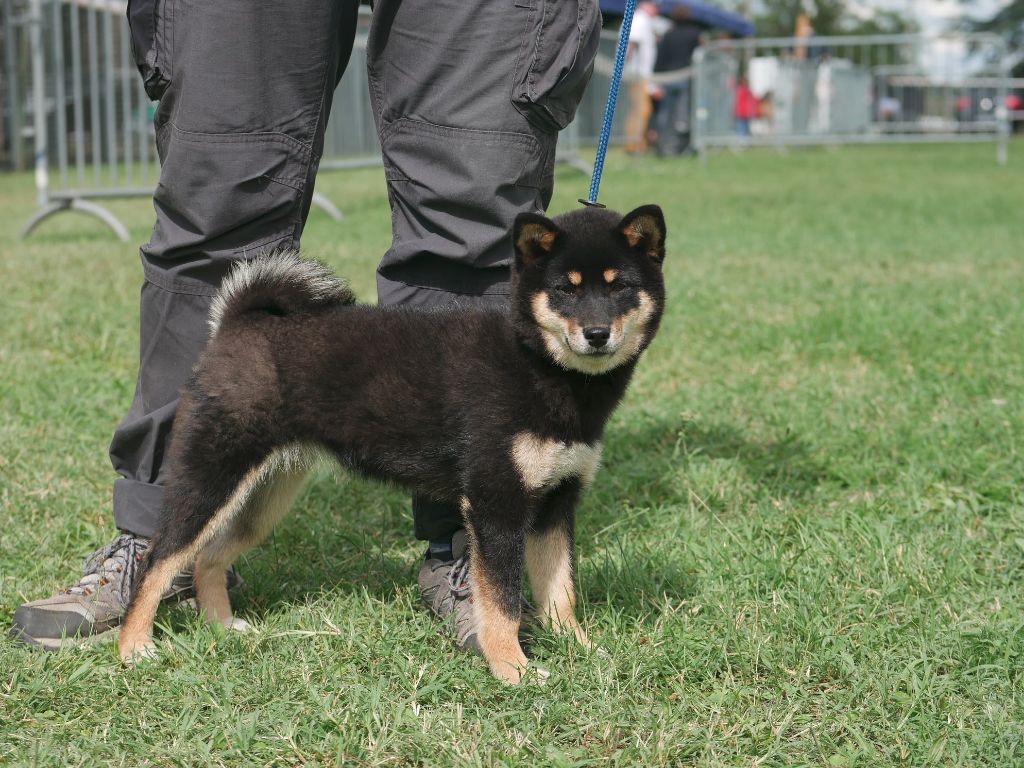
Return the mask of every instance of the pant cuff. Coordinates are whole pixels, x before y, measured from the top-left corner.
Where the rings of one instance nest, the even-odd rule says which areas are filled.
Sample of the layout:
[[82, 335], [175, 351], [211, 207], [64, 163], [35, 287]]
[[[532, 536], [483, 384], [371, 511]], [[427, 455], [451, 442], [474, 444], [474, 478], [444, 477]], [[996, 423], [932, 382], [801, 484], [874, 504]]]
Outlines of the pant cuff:
[[457, 505], [437, 501], [421, 496], [414, 496], [412, 504], [414, 521], [414, 532], [417, 539], [425, 541], [435, 541], [449, 538], [458, 530], [464, 527], [463, 517], [461, 511]]
[[153, 536], [159, 527], [164, 487], [121, 478], [114, 482], [113, 505], [116, 525], [120, 529], [138, 536], [149, 538]]

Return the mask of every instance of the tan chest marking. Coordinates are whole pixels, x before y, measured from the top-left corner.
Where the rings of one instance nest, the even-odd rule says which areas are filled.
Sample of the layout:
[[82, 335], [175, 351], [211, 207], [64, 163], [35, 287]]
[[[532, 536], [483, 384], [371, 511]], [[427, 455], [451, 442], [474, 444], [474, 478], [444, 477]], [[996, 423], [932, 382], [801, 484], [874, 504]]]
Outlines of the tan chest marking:
[[512, 457], [526, 489], [537, 490], [554, 486], [563, 480], [575, 477], [580, 479], [584, 486], [588, 486], [595, 475], [600, 462], [601, 444], [569, 443], [543, 438], [528, 432], [520, 432], [513, 438]]

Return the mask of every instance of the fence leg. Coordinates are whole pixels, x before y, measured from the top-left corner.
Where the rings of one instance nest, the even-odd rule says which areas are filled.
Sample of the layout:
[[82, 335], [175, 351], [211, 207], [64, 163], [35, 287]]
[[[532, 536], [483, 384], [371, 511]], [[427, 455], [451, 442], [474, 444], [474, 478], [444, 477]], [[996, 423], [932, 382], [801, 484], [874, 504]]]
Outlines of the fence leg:
[[323, 210], [335, 221], [341, 222], [344, 218], [344, 215], [336, 205], [328, 198], [324, 195], [315, 191], [311, 199], [311, 204], [316, 206]]
[[[35, 166], [35, 178], [38, 205], [45, 206], [48, 202], [48, 164], [47, 113], [45, 97], [46, 80], [42, 36], [42, 11], [41, 0], [32, 0], [29, 12], [33, 102], [33, 131]], [[15, 136], [13, 140], [18, 141], [20, 137]]]
[[580, 157], [578, 153], [574, 151], [563, 155], [556, 154], [555, 164], [566, 165], [576, 170], [589, 177], [593, 174], [593, 167]]
[[70, 207], [70, 201], [59, 201], [52, 202], [38, 209], [29, 219], [21, 230], [20, 237], [24, 239], [44, 220], [60, 211]]
[[1001, 120], [999, 128], [999, 133], [997, 141], [997, 165], [1001, 167], [1006, 166], [1008, 161], [1008, 141], [1012, 128], [1012, 124], [1009, 120], [1009, 112], [1006, 106], [1006, 100], [1005, 89], [1001, 89], [1000, 94], [997, 98], [1001, 99], [997, 108], [997, 117]]
[[98, 218], [110, 227], [110, 228], [122, 242], [130, 242], [129, 232], [125, 227], [111, 212], [99, 205], [80, 199], [70, 199], [51, 202], [35, 212], [26, 223], [20, 234], [22, 239], [26, 238], [46, 219], [51, 217], [64, 210], [75, 210]]

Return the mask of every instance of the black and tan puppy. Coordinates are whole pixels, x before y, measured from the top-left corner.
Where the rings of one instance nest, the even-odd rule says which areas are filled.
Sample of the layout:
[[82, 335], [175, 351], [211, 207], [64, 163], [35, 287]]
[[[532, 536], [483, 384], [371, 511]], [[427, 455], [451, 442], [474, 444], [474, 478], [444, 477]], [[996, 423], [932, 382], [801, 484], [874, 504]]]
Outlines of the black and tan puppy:
[[550, 220], [534, 213], [518, 216], [513, 234], [515, 248], [510, 309], [431, 311], [355, 305], [351, 293], [322, 266], [290, 254], [272, 255], [241, 264], [224, 284], [211, 313], [212, 338], [179, 402], [172, 440], [161, 530], [153, 541], [120, 638], [120, 654], [127, 661], [152, 653], [152, 623], [161, 595], [175, 574], [194, 562], [197, 600], [208, 620], [233, 625], [224, 572], [240, 553], [259, 543], [288, 510], [313, 459], [326, 455], [366, 476], [394, 482], [421, 494], [461, 505], [470, 539], [470, 568], [481, 650], [496, 677], [518, 683], [528, 662], [518, 642], [524, 564], [541, 620], [587, 640], [574, 615], [573, 551], [574, 511], [579, 497], [598, 469], [604, 426], [625, 391], [639, 357], [656, 332], [663, 311], [664, 218], [658, 206], [647, 205], [624, 216], [592, 207]]

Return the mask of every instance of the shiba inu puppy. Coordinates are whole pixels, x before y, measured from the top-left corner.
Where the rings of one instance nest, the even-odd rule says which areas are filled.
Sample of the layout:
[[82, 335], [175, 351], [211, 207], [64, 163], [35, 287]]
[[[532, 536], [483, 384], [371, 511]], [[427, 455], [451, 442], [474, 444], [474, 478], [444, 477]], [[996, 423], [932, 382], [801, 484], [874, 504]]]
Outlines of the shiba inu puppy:
[[509, 308], [432, 311], [355, 304], [351, 292], [324, 267], [287, 252], [241, 263], [223, 285], [211, 311], [212, 337], [180, 399], [173, 431], [161, 529], [153, 540], [120, 636], [120, 654], [127, 661], [153, 654], [152, 623], [161, 595], [175, 574], [193, 564], [197, 600], [208, 621], [235, 624], [225, 585], [225, 569], [244, 551], [258, 544], [288, 510], [314, 460], [327, 456], [365, 476], [399, 484], [419, 494], [461, 505], [469, 538], [470, 572], [480, 649], [495, 677], [517, 684], [528, 664], [518, 640], [524, 567], [541, 621], [588, 642], [576, 618], [573, 559], [575, 506], [598, 469], [604, 427], [626, 389], [639, 358], [657, 331], [664, 304], [665, 222], [660, 208], [648, 204], [624, 216], [599, 207], [577, 210], [552, 220], [536, 214], [520, 214], [512, 231], [515, 251]]

